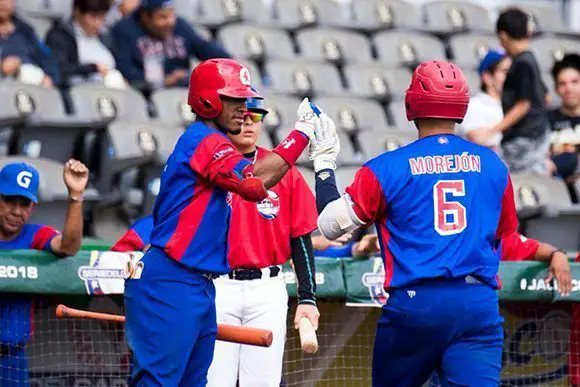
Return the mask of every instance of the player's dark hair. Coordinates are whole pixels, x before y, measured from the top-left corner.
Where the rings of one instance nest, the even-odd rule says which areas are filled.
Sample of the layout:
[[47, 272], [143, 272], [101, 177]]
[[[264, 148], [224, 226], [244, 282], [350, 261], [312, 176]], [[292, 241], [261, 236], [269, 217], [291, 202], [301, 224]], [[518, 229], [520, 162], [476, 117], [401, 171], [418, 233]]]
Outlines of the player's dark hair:
[[502, 12], [499, 17], [496, 24], [496, 33], [504, 32], [513, 39], [524, 39], [528, 37], [529, 25], [529, 15], [525, 12], [518, 8], [511, 8]]
[[108, 12], [112, 5], [112, 0], [74, 0], [73, 5], [73, 9], [77, 10], [82, 14], [90, 13], [95, 14], [103, 14]]
[[554, 64], [551, 71], [552, 76], [555, 83], [557, 83], [558, 77], [561, 71], [570, 68], [575, 70], [580, 73], [580, 55], [574, 53], [565, 55], [562, 59]]

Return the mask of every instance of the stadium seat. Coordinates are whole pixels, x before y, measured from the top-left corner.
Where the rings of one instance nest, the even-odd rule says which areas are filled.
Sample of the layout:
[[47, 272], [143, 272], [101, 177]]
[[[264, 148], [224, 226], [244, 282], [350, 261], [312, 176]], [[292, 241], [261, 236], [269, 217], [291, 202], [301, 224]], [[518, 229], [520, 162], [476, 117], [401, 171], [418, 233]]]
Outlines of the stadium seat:
[[[0, 157], [0, 169], [5, 165], [10, 163], [23, 162], [33, 165], [38, 171], [40, 176], [40, 180], [38, 196], [39, 202], [35, 207], [29, 222], [52, 226], [60, 230], [63, 228], [66, 217], [66, 211], [69, 203], [68, 192], [63, 180], [63, 172], [64, 164], [53, 160], [43, 159], [33, 159], [22, 156]], [[85, 204], [85, 210], [88, 210], [99, 198], [98, 192], [92, 188], [87, 188], [84, 195], [85, 202], [90, 204]]]
[[440, 40], [430, 35], [415, 32], [387, 31], [374, 35], [373, 41], [377, 51], [380, 62], [391, 65], [404, 66], [413, 66], [425, 60], [440, 59], [446, 59], [445, 50], [443, 45]]
[[443, 0], [441, 1], [433, 1], [425, 3], [424, 8], [428, 29], [438, 32], [448, 33], [459, 32], [469, 30], [492, 31], [493, 28], [489, 13], [487, 9], [474, 3], [465, 1]]
[[417, 139], [417, 133], [407, 132], [402, 132], [394, 128], [389, 128], [386, 130], [378, 130], [365, 132], [358, 134], [358, 140], [360, 144], [363, 155], [367, 160], [375, 157], [383, 153], [397, 149], [402, 146], [404, 146]]
[[277, 130], [293, 128], [297, 118], [297, 110], [301, 100], [298, 98], [285, 95], [278, 95], [266, 93], [262, 93], [265, 103], [266, 108], [269, 112], [264, 121], [263, 130], [266, 130], [270, 132], [274, 132]]
[[533, 23], [533, 28], [534, 32], [561, 32], [568, 31], [568, 29], [562, 14], [557, 8], [560, 4], [556, 5], [556, 3], [550, 4], [533, 4], [533, 2], [526, 1], [519, 5], [521, 9], [527, 12], [531, 15]]
[[44, 41], [47, 33], [49, 29], [50, 29], [52, 25], [52, 19], [35, 15], [31, 15], [24, 12], [19, 12], [17, 16], [27, 23], [32, 26], [36, 33], [38, 37], [41, 41]]
[[408, 69], [402, 68], [390, 68], [377, 64], [370, 65], [351, 65], [345, 66], [344, 71], [348, 86], [348, 90], [353, 94], [359, 97], [370, 98], [382, 101], [394, 99], [402, 99], [411, 79], [411, 73]]
[[572, 203], [568, 191], [564, 182], [555, 178], [548, 178], [529, 173], [512, 174], [512, 178], [517, 209], [521, 219], [524, 233], [530, 237], [545, 241], [567, 251], [580, 251], [580, 205]]
[[118, 89], [111, 89], [99, 84], [84, 83], [75, 86], [70, 89], [70, 94], [74, 111], [77, 116], [93, 120], [144, 120], [149, 117], [147, 103], [142, 94], [135, 90], [130, 88], [124, 90]]
[[363, 154], [358, 148], [358, 144], [355, 145], [355, 134], [351, 133], [339, 132], [340, 148], [340, 152], [337, 159], [337, 164], [340, 166], [360, 166], [367, 160]]
[[373, 31], [396, 28], [407, 28], [416, 29], [420, 28], [422, 24], [422, 20], [420, 12], [416, 6], [409, 2], [401, 0], [353, 0], [352, 5], [353, 15], [353, 26], [357, 28], [369, 31]]
[[196, 0], [192, 4], [192, 0], [176, 0], [175, 5], [177, 14], [185, 18], [195, 25], [199, 24], [210, 27], [218, 27], [227, 23], [238, 22], [243, 19], [242, 5], [240, 0]]
[[532, 40], [531, 46], [536, 55], [536, 57], [539, 63], [540, 67], [549, 72], [554, 62], [562, 59], [565, 54], [570, 53], [576, 53], [580, 52], [580, 40], [576, 39], [560, 37], [540, 37]]
[[490, 48], [499, 48], [499, 41], [495, 36], [483, 34], [468, 33], [470, 34], [453, 35], [449, 40], [449, 44], [451, 48], [453, 56], [453, 62], [457, 64], [462, 70], [473, 69], [477, 69], [481, 60], [486, 55]]
[[343, 166], [339, 168], [338, 167], [335, 173], [338, 190], [341, 195], [345, 192], [346, 187], [348, 187], [354, 180], [355, 175], [359, 168], [355, 166]]
[[476, 94], [481, 91], [481, 79], [478, 72], [474, 70], [466, 69], [462, 69], [464, 75], [467, 80], [469, 86], [470, 92], [472, 96]]
[[381, 105], [376, 102], [367, 100], [351, 98], [329, 98], [321, 97], [315, 99], [315, 103], [320, 106], [329, 117], [333, 119], [338, 131], [351, 132], [366, 131], [375, 129], [380, 130], [389, 126], [387, 122], [385, 112]]
[[300, 31], [296, 35], [296, 40], [302, 57], [309, 59], [321, 61], [327, 61], [340, 64], [345, 63], [367, 63], [373, 61], [370, 44], [368, 40], [363, 34], [339, 29], [327, 28], [317, 28]]
[[296, 55], [294, 51], [293, 44], [287, 32], [279, 29], [273, 28], [252, 26], [240, 24], [241, 25], [232, 25], [221, 28], [218, 34], [218, 40], [223, 46], [232, 56], [242, 58], [247, 58], [255, 60], [274, 59], [294, 59]]
[[95, 128], [95, 123], [91, 120], [67, 116], [60, 92], [56, 89], [30, 85], [17, 82], [1, 82], [0, 87], [0, 95], [3, 100], [13, 105], [9, 110], [13, 107], [23, 119], [18, 123], [14, 123], [9, 153], [25, 155], [31, 158], [44, 158], [64, 162], [74, 155], [77, 142], [86, 132]]
[[549, 72], [542, 72], [542, 79], [547, 89], [550, 96], [550, 100], [549, 107], [552, 108], [557, 108], [561, 106], [561, 99], [556, 93], [555, 87], [555, 83], [551, 73]]
[[339, 72], [333, 65], [307, 61], [293, 60], [295, 61], [273, 61], [267, 62], [265, 69], [266, 75], [271, 83], [270, 90], [274, 92], [294, 95], [302, 97], [316, 95], [337, 95], [344, 93]]
[[187, 88], [171, 88], [169, 89], [161, 89], [157, 90], [151, 95], [151, 99], [155, 107], [158, 119], [164, 123], [185, 126], [187, 126], [195, 120], [195, 115], [187, 103]]
[[242, 11], [243, 19], [247, 22], [256, 25], [266, 27], [276, 26], [277, 27], [282, 27], [274, 22], [274, 2], [267, 3], [262, 0], [244, 0], [242, 3]]
[[406, 117], [406, 112], [405, 108], [404, 101], [394, 101], [389, 104], [390, 122], [397, 130], [402, 131], [411, 131], [411, 133], [416, 133], [416, 128], [413, 122], [408, 121]]
[[319, 24], [324, 25], [340, 24], [347, 25], [342, 16], [342, 6], [336, 2], [329, 0], [303, 0], [299, 1], [293, 0], [278, 0], [273, 2], [274, 17], [272, 21], [276, 25], [283, 28], [291, 30], [295, 30], [300, 28], [309, 27]]
[[71, 15], [73, 6], [73, 0], [18, 0], [14, 2], [17, 10], [30, 15], [52, 19], [66, 19]]

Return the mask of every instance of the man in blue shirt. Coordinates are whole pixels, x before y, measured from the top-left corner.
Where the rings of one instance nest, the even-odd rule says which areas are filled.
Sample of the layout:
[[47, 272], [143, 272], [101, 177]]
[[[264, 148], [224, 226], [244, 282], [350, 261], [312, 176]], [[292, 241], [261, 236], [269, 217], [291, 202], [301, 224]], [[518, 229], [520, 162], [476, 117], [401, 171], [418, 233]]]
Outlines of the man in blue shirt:
[[224, 49], [215, 43], [204, 39], [194, 31], [187, 21], [177, 16], [173, 7], [174, 0], [143, 0], [139, 9], [128, 17], [122, 20], [111, 30], [116, 46], [115, 54], [118, 68], [126, 79], [130, 82], [140, 82], [147, 81], [160, 86], [170, 87], [175, 85], [187, 87], [187, 80], [190, 70], [190, 58], [197, 58], [201, 60], [216, 58], [229, 58], [230, 56]]
[[[39, 174], [33, 166], [23, 163], [16, 163], [5, 165], [0, 172], [0, 250], [17, 250], [30, 249], [46, 251], [61, 257], [75, 255], [80, 248], [83, 231], [83, 210], [82, 206], [83, 196], [88, 180], [88, 170], [80, 161], [70, 160], [64, 166], [64, 181], [69, 193], [69, 205], [67, 211], [67, 216], [62, 234], [48, 226], [27, 223], [38, 200]], [[0, 293], [0, 384], [7, 387], [28, 385], [28, 368], [25, 347], [32, 334], [33, 298], [27, 295]]]
[[469, 101], [469, 91], [466, 80], [460, 69], [451, 63], [442, 61], [429, 61], [418, 66], [413, 75], [405, 100], [407, 118], [415, 123], [419, 131], [419, 139], [404, 147], [383, 154], [367, 162], [357, 173], [353, 182], [342, 197], [338, 192], [334, 175], [335, 162], [338, 150], [312, 150], [316, 175], [317, 203], [321, 212], [318, 222], [321, 232], [329, 239], [335, 239], [343, 234], [374, 223], [377, 229], [385, 268], [384, 286], [389, 296], [378, 325], [373, 356], [373, 387], [415, 387], [424, 384], [435, 369], [445, 385], [461, 386], [496, 387], [500, 382], [503, 336], [502, 319], [499, 313], [497, 273], [501, 256], [500, 240], [516, 232], [517, 222], [511, 181], [507, 168], [495, 152], [454, 135], [455, 125], [463, 120]]

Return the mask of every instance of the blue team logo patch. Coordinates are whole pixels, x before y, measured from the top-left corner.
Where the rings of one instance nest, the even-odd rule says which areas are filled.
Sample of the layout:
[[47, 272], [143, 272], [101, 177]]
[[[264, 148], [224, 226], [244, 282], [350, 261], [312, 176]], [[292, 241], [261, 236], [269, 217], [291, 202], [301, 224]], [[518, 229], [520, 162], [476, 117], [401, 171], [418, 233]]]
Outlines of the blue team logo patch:
[[384, 289], [385, 273], [384, 266], [382, 258], [373, 258], [373, 271], [371, 272], [364, 273], [361, 280], [364, 286], [368, 288], [369, 292], [369, 296], [374, 303], [379, 306], [385, 305], [387, 300], [387, 294]]
[[274, 192], [269, 190], [268, 193], [268, 198], [265, 199], [257, 204], [257, 209], [261, 216], [268, 220], [272, 220], [276, 218], [280, 211], [280, 202], [278, 194]]

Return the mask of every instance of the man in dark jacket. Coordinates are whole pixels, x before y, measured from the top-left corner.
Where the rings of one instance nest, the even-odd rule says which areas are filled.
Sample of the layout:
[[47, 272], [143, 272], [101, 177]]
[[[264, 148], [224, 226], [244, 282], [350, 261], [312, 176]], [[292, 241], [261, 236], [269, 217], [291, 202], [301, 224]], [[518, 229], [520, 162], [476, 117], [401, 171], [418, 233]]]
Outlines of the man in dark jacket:
[[18, 58], [22, 65], [26, 64], [35, 66], [44, 72], [44, 76], [42, 80], [42, 84], [48, 87], [59, 84], [60, 80], [57, 63], [51, 55], [50, 51], [39, 39], [32, 27], [14, 15], [14, 0], [2, 0], [0, 3], [0, 42], [1, 58], [3, 61], [8, 58]]
[[158, 87], [169, 87], [178, 85], [187, 86], [190, 66], [190, 58], [195, 57], [201, 60], [205, 60], [213, 58], [229, 58], [230, 56], [223, 48], [212, 42], [207, 41], [200, 37], [184, 19], [176, 16], [173, 6], [173, 0], [143, 0], [139, 9], [133, 14], [119, 22], [113, 29], [112, 33], [116, 47], [116, 56], [118, 68], [126, 79], [131, 83], [147, 81]]
[[46, 43], [51, 50], [59, 65], [64, 86], [70, 86], [75, 83], [90, 80], [101, 80], [111, 70], [117, 66], [113, 54], [113, 48], [111, 39], [100, 32], [104, 24], [106, 15], [111, 6], [111, 0], [74, 0], [73, 7], [73, 14], [71, 20], [57, 23], [49, 30], [46, 39]]

